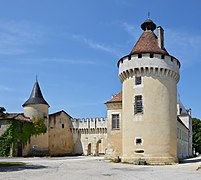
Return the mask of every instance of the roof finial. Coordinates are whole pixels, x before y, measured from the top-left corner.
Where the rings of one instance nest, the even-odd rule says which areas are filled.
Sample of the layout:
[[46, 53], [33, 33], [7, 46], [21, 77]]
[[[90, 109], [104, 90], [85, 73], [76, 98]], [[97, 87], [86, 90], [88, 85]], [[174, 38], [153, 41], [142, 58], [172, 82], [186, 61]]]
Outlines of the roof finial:
[[148, 19], [150, 19], [150, 12], [148, 12]]
[[37, 73], [36, 75], [36, 82], [38, 82]]

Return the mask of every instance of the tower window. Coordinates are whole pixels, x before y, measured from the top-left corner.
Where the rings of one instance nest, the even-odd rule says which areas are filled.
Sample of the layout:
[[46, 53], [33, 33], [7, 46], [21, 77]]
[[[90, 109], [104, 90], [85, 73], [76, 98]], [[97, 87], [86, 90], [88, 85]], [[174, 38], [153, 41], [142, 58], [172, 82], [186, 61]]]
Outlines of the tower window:
[[64, 128], [64, 124], [62, 124], [62, 128]]
[[128, 60], [131, 60], [131, 55], [129, 55], [128, 58]]
[[119, 123], [120, 125], [119, 120], [119, 114], [112, 114], [112, 129], [120, 129]]
[[173, 58], [171, 56], [171, 62], [173, 62]]
[[142, 79], [140, 75], [139, 77], [135, 77], [135, 85], [140, 85], [142, 83]]
[[135, 115], [136, 114], [141, 113], [143, 113], [143, 106], [142, 99], [142, 95], [139, 95], [135, 96], [134, 110]]
[[142, 143], [142, 139], [140, 138], [136, 138], [135, 143], [137, 145], [141, 145]]
[[153, 58], [154, 56], [154, 54], [150, 53], [150, 58]]

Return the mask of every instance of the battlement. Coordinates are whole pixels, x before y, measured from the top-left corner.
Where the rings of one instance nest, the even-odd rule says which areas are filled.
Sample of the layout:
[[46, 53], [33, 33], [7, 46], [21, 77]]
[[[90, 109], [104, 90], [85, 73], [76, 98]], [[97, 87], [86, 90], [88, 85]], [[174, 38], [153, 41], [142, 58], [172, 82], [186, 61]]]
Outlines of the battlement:
[[118, 63], [119, 71], [119, 77], [121, 82], [122, 82], [130, 77], [137, 76], [151, 75], [152, 76], [161, 76], [170, 78], [175, 79], [177, 83], [178, 82], [180, 77], [179, 75], [180, 63], [177, 59], [171, 56], [158, 54], [145, 53], [141, 54], [137, 54], [126, 56], [120, 59]]
[[103, 128], [107, 128], [107, 119], [105, 118], [73, 118], [71, 119], [73, 127], [73, 128], [80, 129], [92, 129]]

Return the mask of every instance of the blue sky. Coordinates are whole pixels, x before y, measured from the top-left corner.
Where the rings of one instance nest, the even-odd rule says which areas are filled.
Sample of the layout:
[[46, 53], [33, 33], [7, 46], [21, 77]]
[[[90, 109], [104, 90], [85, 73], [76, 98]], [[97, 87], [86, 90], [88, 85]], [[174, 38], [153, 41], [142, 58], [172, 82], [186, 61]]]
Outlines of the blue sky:
[[37, 74], [40, 86], [45, 98], [50, 105], [50, 113], [63, 109], [73, 117], [106, 117], [106, 107], [104, 103], [121, 90], [121, 84], [118, 78], [118, 73], [117, 62], [123, 56], [128, 54], [138, 39], [142, 32], [140, 26], [147, 18], [148, 11], [151, 13], [151, 18], [157, 25], [161, 25], [165, 31], [165, 46], [169, 53], [179, 59], [181, 63], [181, 77], [178, 87], [180, 98], [186, 108], [192, 108], [193, 117], [201, 118], [200, 104], [201, 96], [200, 90], [201, 86], [200, 80], [201, 74], [200, 68], [201, 62], [200, 54], [201, 48], [201, 32], [200, 13], [201, 1], [197, 0], [190, 1], [178, 0], [171, 0], [167, 1], [155, 0], [151, 1], [145, 0], [103, 0], [99, 1], [89, 0], [20, 0], [16, 1], [12, 0], [2, 0], [0, 3], [0, 71], [1, 75], [0, 88], [0, 106], [4, 106], [8, 112], [23, 112], [22, 105], [28, 98], [31, 92]]

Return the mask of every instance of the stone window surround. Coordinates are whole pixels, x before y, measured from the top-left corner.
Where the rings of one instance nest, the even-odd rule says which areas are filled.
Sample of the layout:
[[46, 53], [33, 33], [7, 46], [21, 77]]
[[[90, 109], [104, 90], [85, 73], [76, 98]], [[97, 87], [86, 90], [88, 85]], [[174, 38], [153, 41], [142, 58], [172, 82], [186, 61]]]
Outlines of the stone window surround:
[[[113, 112], [111, 115], [111, 130], [120, 130], [120, 121], [121, 116], [119, 112]], [[118, 121], [119, 119], [118, 125], [119, 127], [117, 128], [113, 127], [113, 115], [118, 115], [119, 116], [118, 119], [119, 117]]]

